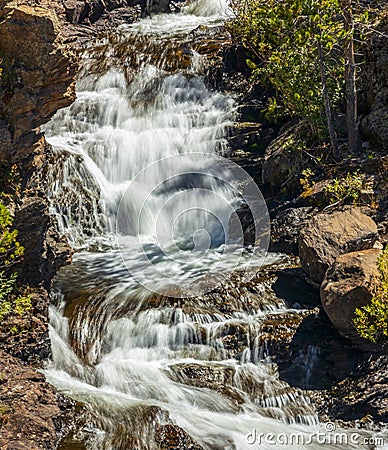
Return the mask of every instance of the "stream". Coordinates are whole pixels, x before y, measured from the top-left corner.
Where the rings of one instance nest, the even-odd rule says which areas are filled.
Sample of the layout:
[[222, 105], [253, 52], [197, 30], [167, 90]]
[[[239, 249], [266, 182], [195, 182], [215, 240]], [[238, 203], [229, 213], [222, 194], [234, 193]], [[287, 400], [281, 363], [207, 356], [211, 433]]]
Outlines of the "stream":
[[[266, 356], [260, 336], [263, 319], [269, 316], [289, 311], [265, 279], [257, 282], [260, 269], [287, 261], [285, 255], [267, 254], [269, 221], [263, 198], [248, 175], [227, 160], [227, 135], [235, 116], [236, 102], [226, 94], [209, 90], [201, 77], [207, 60], [185, 44], [197, 27], [218, 27], [230, 14], [224, 0], [198, 0], [183, 7], [181, 13], [151, 17], [117, 29], [115, 33], [82, 53], [82, 67], [77, 84], [77, 101], [69, 108], [59, 111], [44, 129], [48, 140], [53, 147], [55, 162], [47, 175], [50, 187], [51, 214], [57, 218], [60, 230], [75, 249], [74, 262], [56, 275], [50, 317], [52, 358], [44, 370], [48, 380], [62, 392], [86, 405], [92, 419], [60, 448], [115, 449], [185, 448], [189, 449], [322, 448], [322, 432], [326, 449], [342, 449], [344, 441], [336, 441], [334, 430], [321, 423], [306, 394], [279, 379], [276, 365]], [[235, 211], [245, 203], [251, 208], [260, 235], [255, 248], [244, 246], [243, 230]], [[370, 448], [348, 430], [342, 432], [348, 448]], [[181, 447], [162, 447], [163, 436], [172, 430], [179, 437]]]

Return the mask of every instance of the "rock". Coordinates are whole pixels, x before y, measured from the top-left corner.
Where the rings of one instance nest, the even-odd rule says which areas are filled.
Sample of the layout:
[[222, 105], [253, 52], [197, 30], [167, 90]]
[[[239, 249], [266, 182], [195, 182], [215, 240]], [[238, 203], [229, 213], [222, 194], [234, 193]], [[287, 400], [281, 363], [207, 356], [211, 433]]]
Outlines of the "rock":
[[171, 1], [172, 0], [140, 0], [139, 2], [142, 9], [142, 12], [143, 16], [162, 13], [170, 13], [171, 11], [170, 5]]
[[48, 203], [43, 194], [41, 177], [47, 162], [46, 158], [50, 148], [37, 127], [48, 121], [58, 109], [69, 105], [75, 100], [75, 86], [74, 79], [77, 68], [76, 59], [71, 51], [63, 45], [60, 35], [61, 25], [54, 11], [43, 8], [24, 5], [17, 6], [17, 2], [9, 2], [0, 12], [0, 45], [7, 82], [2, 88], [4, 92], [0, 100], [0, 127], [5, 145], [1, 150], [9, 165], [16, 164], [21, 177], [21, 193], [16, 210], [14, 225], [19, 231], [18, 239], [25, 248], [25, 256], [22, 264], [18, 267], [19, 281], [35, 286], [44, 285], [47, 289], [58, 267], [68, 262], [71, 254], [70, 248], [58, 235], [56, 227], [49, 217]]
[[169, 424], [157, 426], [156, 430], [155, 439], [156, 443], [160, 445], [160, 450], [204, 450], [202, 446], [195, 442], [182, 428], [176, 425]]
[[329, 391], [325, 397], [321, 407], [322, 411], [331, 419], [356, 420], [371, 417], [374, 421], [388, 423], [388, 355], [381, 355], [368, 360], [360, 365], [350, 376], [338, 383]]
[[116, 9], [122, 9], [132, 7], [137, 4], [139, 4], [139, 0], [73, 0], [66, 0], [63, 4], [66, 20], [72, 24], [81, 24], [90, 25], [94, 24], [110, 12]]
[[[77, 67], [74, 56], [69, 50], [62, 46], [59, 36], [60, 32], [60, 24], [54, 12], [43, 8], [25, 6], [11, 7], [12, 3], [0, 11], [0, 47], [2, 51], [7, 78], [12, 85], [1, 99], [0, 106], [0, 116], [11, 134], [13, 153], [21, 146], [24, 136], [50, 119], [55, 112], [60, 108], [70, 105], [75, 100], [75, 89], [74, 78]], [[13, 155], [16, 162], [18, 155]]]
[[50, 217], [48, 207], [47, 200], [37, 196], [25, 197], [22, 204], [16, 213], [15, 217], [14, 226], [19, 231], [18, 238], [19, 242], [24, 246], [26, 256], [18, 266], [19, 282], [28, 284], [34, 286], [44, 285], [48, 290], [52, 279], [59, 267], [69, 263], [72, 255], [72, 251], [68, 244], [62, 239], [58, 235]]
[[244, 204], [232, 213], [229, 219], [229, 239], [232, 241], [239, 242], [246, 247], [252, 245], [259, 247], [264, 251], [266, 251], [268, 247], [270, 238], [270, 227], [268, 217], [264, 210], [263, 206], [259, 200], [257, 205], [255, 207], [257, 211], [262, 211], [262, 215], [258, 214], [254, 219], [251, 208], [246, 204]]
[[304, 319], [296, 331], [288, 348], [281, 352], [277, 349], [276, 353], [271, 355], [278, 365], [281, 379], [286, 381], [292, 386], [299, 387], [303, 389], [316, 390], [328, 389], [349, 375], [361, 361], [365, 361], [369, 356], [368, 352], [363, 352], [350, 341], [341, 336], [332, 324], [322, 307], [318, 314], [311, 314]]
[[306, 226], [311, 218], [317, 211], [317, 209], [311, 206], [301, 207], [296, 207], [289, 203], [283, 203], [279, 208], [275, 208], [270, 211], [271, 219], [271, 234], [270, 251], [277, 252], [282, 252], [290, 254], [298, 254], [298, 239], [301, 229]]
[[28, 363], [39, 364], [50, 356], [51, 352], [51, 345], [48, 333], [48, 312], [50, 301], [49, 294], [45, 289], [41, 288], [31, 289], [30, 287], [29, 292], [31, 299], [31, 304], [32, 308], [21, 317], [18, 317], [12, 314], [8, 316], [2, 321], [0, 329], [0, 348], [10, 354]]
[[261, 124], [252, 122], [242, 122], [235, 125], [230, 131], [231, 138], [230, 136], [228, 140], [230, 145], [233, 150], [240, 149], [244, 150], [249, 147], [255, 144], [260, 138], [260, 133], [262, 128]]
[[384, 87], [378, 92], [374, 100], [369, 114], [361, 121], [361, 127], [363, 134], [384, 151], [388, 150], [388, 87]]
[[381, 20], [381, 23], [375, 25], [374, 28], [378, 32], [373, 32], [366, 38], [365, 53], [365, 64], [360, 77], [359, 110], [363, 118], [361, 122], [361, 131], [365, 137], [375, 144], [377, 148], [386, 152], [388, 149], [388, 105], [387, 101], [388, 97], [388, 34], [388, 26], [386, 21]]
[[82, 0], [68, 0], [64, 2], [64, 6], [66, 17], [69, 22], [73, 24], [80, 23], [86, 18], [87, 14], [86, 3]]
[[302, 158], [300, 150], [297, 147], [296, 136], [301, 129], [301, 125], [297, 123], [286, 126], [280, 133], [278, 137], [271, 142], [265, 152], [262, 170], [262, 184], [269, 184], [276, 189], [288, 188], [294, 184], [299, 180], [299, 175], [302, 164]]
[[[244, 399], [240, 392], [233, 386], [233, 379], [235, 372], [234, 367], [218, 363], [183, 363], [179, 364], [170, 365], [167, 373], [171, 379], [177, 382], [196, 387], [211, 389], [223, 394], [229, 398], [238, 405], [244, 403]], [[238, 411], [239, 407], [234, 409]]]
[[55, 448], [60, 436], [60, 432], [64, 431], [64, 424], [61, 418], [63, 408], [68, 408], [73, 403], [69, 401], [64, 402], [57, 395], [55, 389], [45, 381], [44, 375], [31, 368], [23, 366], [19, 360], [0, 351], [0, 371], [1, 375], [0, 388], [1, 407], [0, 412], [0, 448], [4, 450], [34, 450]]
[[64, 412], [72, 402], [59, 398], [54, 388], [46, 383], [43, 375], [30, 368], [24, 366], [10, 354], [30, 363], [38, 364], [49, 355], [48, 321], [49, 291], [51, 280], [59, 266], [68, 262], [71, 252], [69, 247], [58, 235], [57, 229], [49, 216], [48, 203], [43, 191], [45, 169], [49, 147], [38, 127], [48, 121], [58, 109], [69, 105], [75, 100], [75, 86], [74, 79], [77, 69], [76, 57], [64, 44], [60, 35], [62, 27], [55, 12], [57, 5], [50, 4], [48, 8], [24, 4], [20, 1], [3, 2], [0, 11], [0, 41], [3, 75], [0, 91], [0, 134], [2, 170], [15, 169], [17, 188], [12, 190], [11, 206], [15, 215], [14, 225], [19, 231], [18, 239], [25, 248], [22, 262], [15, 269], [18, 273], [18, 284], [28, 284], [32, 307], [23, 317], [7, 316], [0, 326], [0, 374], [5, 377], [0, 382], [1, 406], [6, 409], [1, 415], [0, 447], [5, 450], [55, 448], [62, 428]]
[[360, 340], [354, 327], [353, 320], [355, 316], [355, 309], [368, 304], [373, 296], [373, 290], [379, 281], [380, 277], [377, 265], [377, 260], [381, 252], [381, 249], [370, 249], [368, 250], [354, 252], [338, 256], [332, 266], [327, 272], [321, 287], [321, 298], [322, 304], [330, 320], [339, 332], [345, 337]]
[[168, 375], [175, 381], [199, 388], [215, 390], [231, 400], [228, 406], [232, 412], [241, 410], [241, 404], [251, 401], [263, 416], [279, 419], [284, 418], [284, 410], [294, 417], [313, 416], [314, 412], [308, 403], [308, 400], [299, 389], [295, 389], [279, 379], [275, 367], [269, 365], [264, 369], [250, 364], [246, 365], [228, 366], [223, 364], [205, 363], [183, 363], [169, 366]]
[[377, 227], [375, 222], [368, 216], [362, 213], [360, 208], [351, 208], [343, 211], [337, 211], [330, 214], [327, 213], [319, 214], [312, 218], [306, 227], [302, 229], [298, 240], [300, 260], [303, 268], [313, 281], [319, 283], [323, 281], [326, 271], [339, 255], [359, 250], [364, 250], [372, 247], [378, 238]]

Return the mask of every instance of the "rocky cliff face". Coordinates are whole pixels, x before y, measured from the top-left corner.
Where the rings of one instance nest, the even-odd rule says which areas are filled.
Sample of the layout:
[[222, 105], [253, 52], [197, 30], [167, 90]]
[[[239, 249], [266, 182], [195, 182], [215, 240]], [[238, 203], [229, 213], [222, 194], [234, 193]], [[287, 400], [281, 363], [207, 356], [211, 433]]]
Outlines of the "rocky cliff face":
[[18, 2], [7, 2], [0, 12], [0, 49], [3, 69], [2, 73], [0, 97], [0, 126], [2, 143], [0, 161], [3, 167], [13, 166], [19, 177], [19, 195], [14, 197], [15, 207], [15, 225], [19, 230], [19, 240], [25, 248], [25, 259], [19, 270], [20, 281], [31, 285], [48, 287], [57, 267], [69, 259], [71, 251], [56, 233], [56, 229], [48, 214], [48, 205], [40, 188], [39, 175], [44, 169], [50, 149], [38, 127], [48, 121], [57, 110], [72, 103], [75, 98], [75, 85], [74, 78], [77, 70], [76, 57], [63, 45], [60, 33], [60, 24], [54, 12], [44, 8], [18, 4]]
[[[48, 203], [43, 194], [42, 180], [50, 149], [39, 127], [50, 119], [58, 109], [69, 105], [75, 100], [75, 84], [74, 79], [77, 69], [76, 57], [63, 43], [61, 35], [61, 25], [54, 11], [29, 2], [0, 0], [0, 58], [2, 73], [0, 80], [0, 164], [2, 185], [7, 191], [7, 183], [11, 185], [10, 207], [14, 212], [15, 219], [14, 224], [19, 231], [18, 239], [25, 248], [24, 259], [17, 269], [19, 273], [18, 282], [29, 286], [32, 299], [32, 308], [22, 325], [23, 333], [14, 333], [5, 326], [1, 327], [0, 337], [1, 357], [8, 379], [0, 383], [6, 392], [2, 397], [2, 406], [6, 411], [0, 419], [2, 430], [1, 448], [38, 448], [37, 438], [32, 446], [29, 435], [32, 431], [41, 436], [39, 448], [53, 448], [61, 427], [59, 400], [54, 390], [43, 382], [45, 378], [30, 369], [24, 369], [19, 362], [8, 355], [12, 354], [26, 361], [35, 361], [48, 356], [50, 349], [48, 334], [48, 319], [49, 291], [51, 280], [58, 268], [70, 261], [71, 249], [59, 235], [56, 226], [50, 217]], [[35, 411], [29, 414], [29, 432], [23, 432], [18, 414], [22, 411]], [[25, 386], [26, 395], [11, 395], [7, 389], [15, 385]], [[49, 402], [43, 407], [35, 405], [37, 397]], [[11, 172], [13, 177], [6, 177]]]

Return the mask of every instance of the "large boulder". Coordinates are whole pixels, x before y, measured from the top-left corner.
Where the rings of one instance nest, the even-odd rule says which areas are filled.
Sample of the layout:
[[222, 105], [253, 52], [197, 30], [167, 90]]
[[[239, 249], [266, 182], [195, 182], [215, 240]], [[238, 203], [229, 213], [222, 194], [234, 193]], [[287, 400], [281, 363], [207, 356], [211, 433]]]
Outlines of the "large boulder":
[[353, 322], [355, 315], [355, 309], [367, 305], [371, 301], [374, 289], [379, 282], [380, 277], [377, 262], [381, 249], [370, 249], [362, 251], [349, 253], [336, 258], [335, 262], [327, 272], [320, 291], [321, 299], [322, 304], [330, 320], [339, 332], [345, 337], [353, 339], [360, 340], [356, 332]]
[[298, 240], [300, 260], [304, 270], [314, 282], [321, 283], [327, 270], [339, 255], [355, 251], [368, 249], [373, 247], [378, 238], [377, 225], [370, 217], [366, 215], [358, 208], [352, 208], [342, 211], [337, 211], [330, 214], [326, 213], [319, 214], [312, 218], [305, 228], [302, 229]]

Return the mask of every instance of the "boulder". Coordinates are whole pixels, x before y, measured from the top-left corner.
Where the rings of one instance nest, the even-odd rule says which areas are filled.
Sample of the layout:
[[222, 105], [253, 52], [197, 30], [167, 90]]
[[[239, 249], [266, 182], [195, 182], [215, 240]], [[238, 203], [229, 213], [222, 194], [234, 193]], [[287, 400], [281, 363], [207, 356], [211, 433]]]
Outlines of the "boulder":
[[290, 187], [294, 184], [299, 182], [299, 175], [302, 164], [302, 157], [301, 153], [298, 149], [297, 136], [301, 129], [301, 124], [296, 124], [286, 125], [279, 135], [268, 147], [265, 152], [262, 170], [262, 184], [269, 184], [276, 189], [281, 189]]
[[305, 228], [302, 229], [298, 240], [299, 252], [301, 263], [304, 270], [314, 282], [321, 283], [327, 270], [339, 255], [356, 251], [372, 248], [378, 238], [377, 225], [371, 218], [363, 213], [360, 208], [351, 208], [343, 211], [337, 211], [330, 214], [326, 213], [319, 214], [312, 218]]
[[320, 291], [321, 299], [322, 304], [330, 320], [339, 332], [345, 337], [358, 340], [360, 339], [356, 332], [353, 322], [355, 315], [355, 309], [368, 304], [372, 299], [374, 287], [379, 283], [380, 276], [377, 265], [377, 260], [381, 251], [380, 249], [371, 249], [367, 250], [354, 252], [338, 256], [332, 266], [327, 272]]

